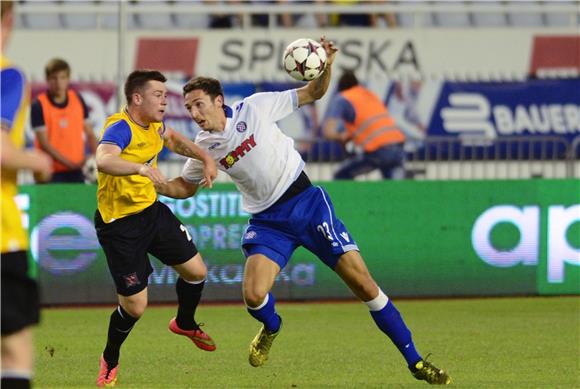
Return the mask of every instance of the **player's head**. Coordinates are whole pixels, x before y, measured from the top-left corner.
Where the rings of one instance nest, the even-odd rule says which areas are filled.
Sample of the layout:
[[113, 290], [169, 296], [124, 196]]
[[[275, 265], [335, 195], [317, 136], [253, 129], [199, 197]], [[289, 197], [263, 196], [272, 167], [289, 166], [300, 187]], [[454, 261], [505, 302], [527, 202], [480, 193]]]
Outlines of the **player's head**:
[[45, 65], [45, 75], [49, 93], [54, 96], [63, 96], [66, 92], [70, 83], [70, 76], [71, 70], [69, 64], [64, 60], [60, 58], [53, 58]]
[[128, 77], [125, 83], [124, 90], [129, 109], [137, 111], [141, 119], [147, 124], [153, 122], [158, 122], [162, 120], [167, 106], [167, 90], [165, 83], [167, 79], [161, 72], [154, 70], [134, 70]]
[[1, 37], [2, 51], [4, 51], [7, 43], [14, 24], [14, 3], [10, 0], [2, 0], [0, 3], [1, 25]]
[[188, 81], [183, 88], [184, 104], [190, 115], [200, 128], [207, 131], [216, 130], [223, 130], [225, 126], [224, 101], [223, 89], [220, 82], [216, 79], [204, 77], [197, 77]]
[[337, 86], [338, 93], [351, 88], [359, 84], [358, 80], [356, 76], [352, 70], [345, 70], [339, 79]]

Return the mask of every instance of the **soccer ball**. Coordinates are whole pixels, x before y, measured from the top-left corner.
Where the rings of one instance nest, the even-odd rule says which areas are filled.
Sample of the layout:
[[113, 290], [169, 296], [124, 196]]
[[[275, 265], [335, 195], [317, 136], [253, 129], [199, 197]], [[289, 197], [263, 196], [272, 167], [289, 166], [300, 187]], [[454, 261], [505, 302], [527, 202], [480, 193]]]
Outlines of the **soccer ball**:
[[325, 49], [317, 42], [311, 39], [303, 38], [295, 41], [289, 44], [286, 49], [283, 56], [283, 61], [284, 67], [290, 76], [299, 81], [309, 81], [318, 78], [324, 71], [326, 64], [327, 58]]

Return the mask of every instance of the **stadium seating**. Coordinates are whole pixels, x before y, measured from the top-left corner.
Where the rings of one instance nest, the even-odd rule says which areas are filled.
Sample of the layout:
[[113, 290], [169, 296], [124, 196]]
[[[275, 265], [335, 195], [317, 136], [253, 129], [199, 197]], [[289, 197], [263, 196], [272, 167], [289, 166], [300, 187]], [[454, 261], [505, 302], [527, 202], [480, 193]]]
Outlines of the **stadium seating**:
[[[554, 0], [546, 1], [502, 1], [498, 0], [480, 1], [462, 1], [454, 2], [418, 0], [420, 1], [389, 1], [384, 3], [386, 7], [395, 7], [395, 16], [399, 27], [405, 28], [428, 27], [454, 28], [485, 27], [497, 27], [506, 26], [522, 28], [543, 26], [550, 27], [558, 27], [578, 25], [578, 16], [564, 11], [552, 11], [549, 7], [575, 4], [573, 0], [563, 1]], [[41, 1], [21, 1], [21, 16], [16, 28], [45, 29], [90, 29], [97, 28], [112, 29], [118, 27], [118, 16], [114, 2], [81, 0]], [[132, 0], [126, 4], [128, 16], [127, 29], [184, 29], [207, 28], [212, 13], [196, 13], [202, 6], [203, 0]], [[318, 26], [316, 18], [311, 14], [300, 11], [294, 25], [301, 28], [314, 28]], [[226, 12], [230, 3], [238, 6], [243, 2], [232, 3], [214, 2], [209, 4], [214, 8], [222, 4]], [[371, 8], [360, 8], [366, 5], [358, 5], [345, 12], [357, 13], [359, 9], [377, 9], [375, 2]], [[308, 2], [286, 2], [285, 6], [292, 5], [304, 9]], [[266, 2], [269, 12], [276, 14], [276, 3]], [[269, 18], [272, 23], [281, 24], [278, 17]], [[250, 27], [252, 17], [242, 18]], [[77, 7], [87, 7], [87, 12], [80, 12]], [[187, 12], [187, 5], [191, 6], [196, 12]], [[69, 7], [73, 4], [76, 9], [70, 12]]]

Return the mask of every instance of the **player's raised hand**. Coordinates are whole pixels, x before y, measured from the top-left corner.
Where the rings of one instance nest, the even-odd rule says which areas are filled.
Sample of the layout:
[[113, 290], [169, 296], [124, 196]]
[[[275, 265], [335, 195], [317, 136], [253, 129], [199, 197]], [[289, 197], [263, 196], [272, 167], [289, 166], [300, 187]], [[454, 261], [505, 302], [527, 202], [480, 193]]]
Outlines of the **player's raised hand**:
[[142, 176], [147, 177], [152, 181], [154, 185], [164, 184], [168, 182], [166, 178], [158, 169], [144, 164], [139, 169], [138, 173]]
[[213, 182], [217, 176], [217, 167], [214, 160], [212, 158], [208, 158], [204, 161], [204, 165], [203, 172], [204, 178], [199, 182], [202, 187], [212, 188]]
[[336, 54], [338, 50], [333, 41], [327, 40], [326, 36], [321, 36], [320, 41], [321, 44], [324, 48], [326, 52], [327, 56], [327, 66], [332, 64], [334, 60]]

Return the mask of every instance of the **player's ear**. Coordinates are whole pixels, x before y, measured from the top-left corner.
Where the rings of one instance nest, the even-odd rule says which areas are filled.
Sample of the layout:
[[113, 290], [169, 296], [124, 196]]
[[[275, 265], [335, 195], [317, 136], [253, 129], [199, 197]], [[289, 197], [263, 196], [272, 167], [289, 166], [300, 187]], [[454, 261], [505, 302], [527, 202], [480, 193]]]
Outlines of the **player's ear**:
[[215, 99], [215, 103], [218, 107], [222, 107], [224, 104], [224, 99], [223, 95], [217, 95]]
[[133, 93], [132, 98], [133, 103], [136, 105], [140, 105], [142, 102], [142, 96], [138, 93]]

